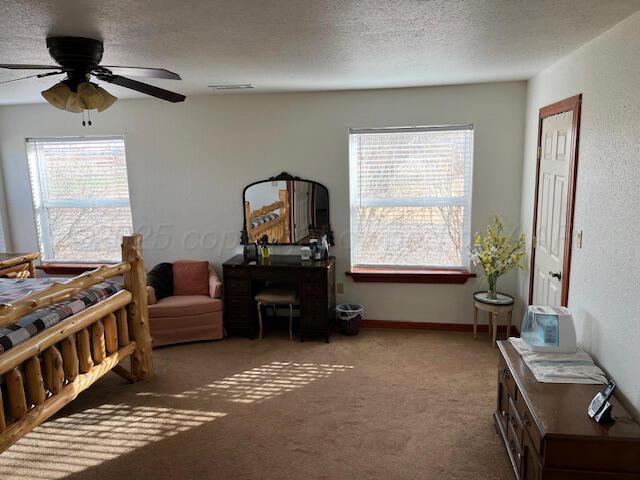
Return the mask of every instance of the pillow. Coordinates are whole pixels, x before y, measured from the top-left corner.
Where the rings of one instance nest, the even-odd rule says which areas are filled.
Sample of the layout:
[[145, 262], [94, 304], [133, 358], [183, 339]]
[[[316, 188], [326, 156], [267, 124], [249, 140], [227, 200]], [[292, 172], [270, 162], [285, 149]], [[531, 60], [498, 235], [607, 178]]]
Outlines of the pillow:
[[209, 264], [205, 261], [178, 261], [173, 264], [173, 295], [209, 295], [209, 285], [208, 281], [209, 275]]
[[172, 263], [160, 263], [153, 268], [147, 275], [147, 285], [154, 288], [156, 300], [171, 296], [173, 295], [173, 284]]
[[154, 305], [157, 301], [158, 300], [156, 296], [154, 287], [147, 285], [146, 289], [147, 295], [147, 302], [148, 306]]

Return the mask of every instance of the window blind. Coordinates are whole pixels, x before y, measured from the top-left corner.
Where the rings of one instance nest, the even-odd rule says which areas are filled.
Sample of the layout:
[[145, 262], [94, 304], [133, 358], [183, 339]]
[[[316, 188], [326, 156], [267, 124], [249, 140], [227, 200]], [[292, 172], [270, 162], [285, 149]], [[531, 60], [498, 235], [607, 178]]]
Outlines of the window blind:
[[472, 160], [473, 152], [473, 128], [470, 124], [450, 127], [431, 127], [380, 129], [350, 129], [351, 260], [352, 266], [404, 267], [469, 268]]
[[35, 216], [42, 258], [46, 261], [85, 262], [118, 261], [121, 257], [120, 249], [121, 237], [132, 233], [132, 223], [129, 196], [124, 139], [119, 137], [84, 138], [27, 139], [27, 147]]
[[7, 248], [6, 247], [6, 242], [4, 230], [3, 223], [2, 211], [0, 211], [0, 252], [6, 252]]

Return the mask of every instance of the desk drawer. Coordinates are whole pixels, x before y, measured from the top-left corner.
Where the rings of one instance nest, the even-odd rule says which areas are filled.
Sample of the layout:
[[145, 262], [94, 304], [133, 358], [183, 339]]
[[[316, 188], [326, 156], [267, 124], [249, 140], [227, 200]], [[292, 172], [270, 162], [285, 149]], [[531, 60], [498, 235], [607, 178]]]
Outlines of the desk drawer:
[[249, 273], [248, 269], [243, 268], [223, 267], [223, 275], [225, 280], [233, 278], [236, 279], [249, 279]]
[[235, 321], [245, 321], [248, 323], [252, 317], [252, 308], [253, 304], [249, 297], [239, 296], [241, 297], [235, 297], [229, 296], [225, 298], [226, 304], [226, 309], [227, 315]]
[[255, 268], [252, 273], [252, 280], [262, 280], [278, 282], [286, 282], [297, 283], [298, 279], [298, 276], [296, 271], [288, 269], [274, 268]]
[[318, 269], [308, 269], [303, 271], [302, 275], [302, 279], [304, 283], [314, 284], [315, 283], [324, 283], [327, 276], [327, 271], [323, 269], [317, 268]]
[[247, 278], [226, 277], [225, 279], [224, 286], [226, 295], [231, 296], [249, 296], [251, 291], [249, 279]]

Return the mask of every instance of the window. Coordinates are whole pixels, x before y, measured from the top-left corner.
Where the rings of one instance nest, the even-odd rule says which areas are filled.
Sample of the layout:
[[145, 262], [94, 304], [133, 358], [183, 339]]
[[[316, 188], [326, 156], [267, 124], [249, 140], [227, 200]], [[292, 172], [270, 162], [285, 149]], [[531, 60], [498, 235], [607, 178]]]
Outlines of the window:
[[[5, 232], [4, 234], [3, 224], [2, 211], [0, 211], [0, 252], [6, 252], [7, 248], [6, 247]], [[1, 196], [1, 191], [0, 194]]]
[[113, 262], [121, 259], [121, 238], [133, 232], [129, 196], [124, 141], [123, 137], [105, 137], [101, 138], [83, 137], [84, 138], [27, 139], [27, 149], [36, 223], [41, 256], [44, 262]]
[[473, 127], [469, 125], [460, 126], [375, 129], [350, 129], [351, 252], [352, 271], [359, 268], [392, 269], [468, 269], [469, 263]]

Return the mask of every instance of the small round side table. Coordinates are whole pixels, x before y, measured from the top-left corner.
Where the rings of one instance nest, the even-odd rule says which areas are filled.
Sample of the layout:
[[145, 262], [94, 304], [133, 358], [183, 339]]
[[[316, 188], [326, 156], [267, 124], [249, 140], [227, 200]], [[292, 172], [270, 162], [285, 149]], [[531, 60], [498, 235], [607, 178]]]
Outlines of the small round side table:
[[484, 291], [480, 291], [473, 294], [474, 302], [474, 340], [477, 336], [477, 330], [478, 310], [488, 311], [489, 317], [489, 327], [490, 337], [493, 347], [496, 347], [498, 316], [501, 313], [507, 313], [507, 339], [510, 335], [510, 331], [514, 302], [514, 298], [506, 294], [498, 293], [495, 299], [490, 298], [488, 292]]

